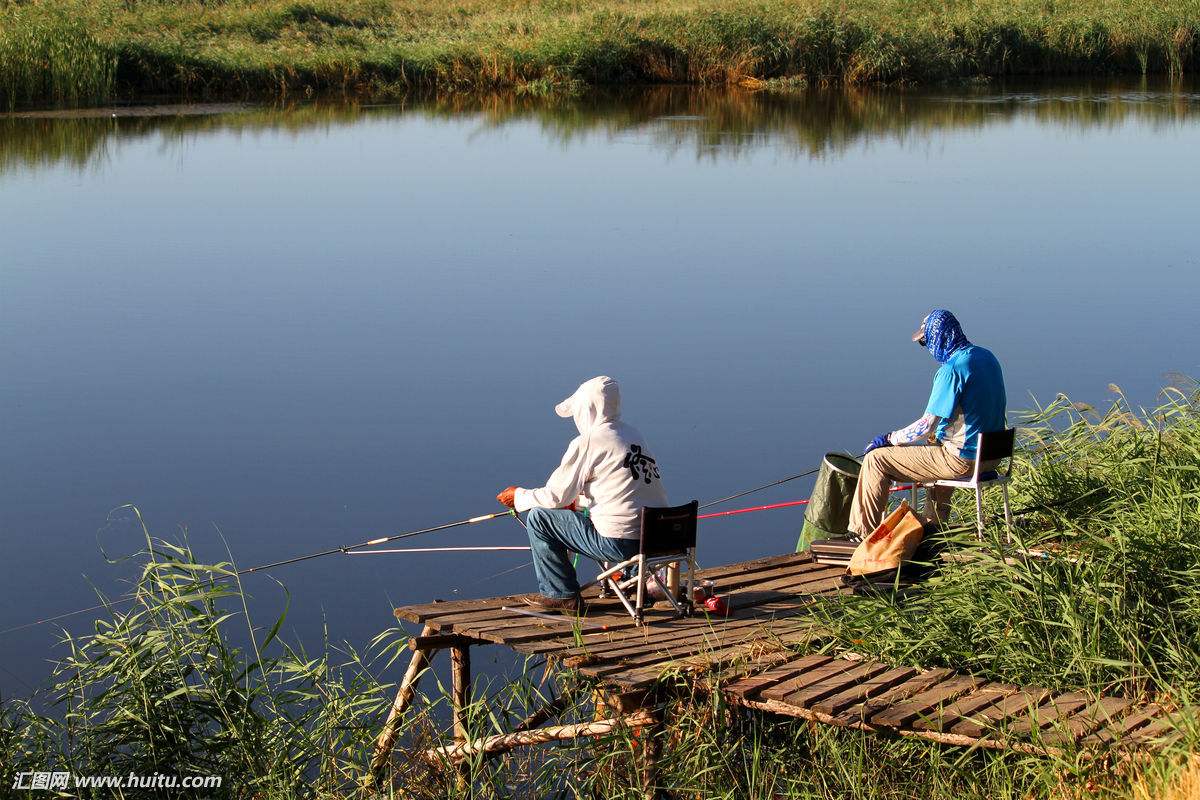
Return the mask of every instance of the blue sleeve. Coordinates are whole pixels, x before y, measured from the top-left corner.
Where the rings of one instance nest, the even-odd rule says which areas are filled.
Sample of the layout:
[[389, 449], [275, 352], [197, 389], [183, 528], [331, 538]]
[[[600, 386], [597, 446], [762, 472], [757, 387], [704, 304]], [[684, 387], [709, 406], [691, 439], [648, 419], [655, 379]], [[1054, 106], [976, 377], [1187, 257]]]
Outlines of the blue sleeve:
[[951, 418], [958, 404], [962, 388], [962, 378], [947, 364], [943, 364], [935, 375], [931, 393], [925, 413], [934, 415], [944, 420]]

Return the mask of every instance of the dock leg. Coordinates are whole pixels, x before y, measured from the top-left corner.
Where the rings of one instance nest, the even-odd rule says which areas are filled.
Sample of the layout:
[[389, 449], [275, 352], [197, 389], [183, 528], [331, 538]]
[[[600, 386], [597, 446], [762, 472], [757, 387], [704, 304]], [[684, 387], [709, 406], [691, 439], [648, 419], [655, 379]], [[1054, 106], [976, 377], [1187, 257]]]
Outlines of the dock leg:
[[658, 762], [661, 756], [662, 742], [663, 714], [661, 709], [656, 709], [651, 712], [652, 716], [650, 722], [639, 731], [643, 742], [644, 761], [642, 766], [643, 792], [644, 800], [658, 800], [658, 793], [656, 784], [657, 780]]
[[[377, 782], [390, 757], [403, 715], [414, 698], [417, 683], [421, 675], [428, 666], [435, 649], [418, 649], [413, 654], [399, 687], [383, 729], [377, 738], [370, 769], [372, 781]], [[431, 635], [435, 629], [430, 625], [425, 625], [422, 636]]]
[[[452, 694], [452, 704], [454, 739], [456, 744], [466, 744], [468, 740], [468, 731], [466, 721], [467, 710], [471, 700], [471, 677], [469, 645], [461, 644], [451, 647]], [[461, 787], [465, 788], [468, 781], [468, 772], [469, 768], [464, 759], [458, 766], [458, 779]]]

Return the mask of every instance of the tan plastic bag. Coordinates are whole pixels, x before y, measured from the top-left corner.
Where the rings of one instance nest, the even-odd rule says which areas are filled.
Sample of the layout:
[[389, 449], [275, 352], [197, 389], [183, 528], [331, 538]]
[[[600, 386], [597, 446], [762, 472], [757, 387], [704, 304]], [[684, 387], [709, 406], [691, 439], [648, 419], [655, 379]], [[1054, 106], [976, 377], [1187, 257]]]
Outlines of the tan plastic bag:
[[853, 553], [848, 569], [851, 574], [858, 575], [898, 568], [900, 564], [913, 556], [923, 537], [923, 525], [904, 500], [870, 536], [862, 541]]

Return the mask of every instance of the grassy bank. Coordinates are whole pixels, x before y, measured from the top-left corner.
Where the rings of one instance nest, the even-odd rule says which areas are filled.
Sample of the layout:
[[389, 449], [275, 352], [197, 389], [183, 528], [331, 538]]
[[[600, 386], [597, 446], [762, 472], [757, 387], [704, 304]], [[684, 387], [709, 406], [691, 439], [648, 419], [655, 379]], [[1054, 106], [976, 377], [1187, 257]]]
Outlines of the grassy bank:
[[[1156, 411], [1133, 413], [1120, 398], [1101, 412], [1060, 399], [1027, 419], [1015, 486], [1017, 505], [1043, 506], [1021, 522], [1021, 539], [1061, 554], [1037, 563], [1005, 563], [991, 543], [977, 544], [969, 534], [953, 542], [975, 558], [951, 563], [911, 592], [832, 600], [818, 611], [830, 632], [813, 645], [831, 652], [857, 651], [897, 664], [947, 667], [1000, 680], [1106, 691], [1132, 697], [1150, 694], [1173, 706], [1193, 703], [1200, 685], [1200, 406], [1193, 383]], [[342, 645], [307, 654], [278, 637], [287, 613], [263, 627], [250, 622], [241, 586], [228, 564], [198, 565], [187, 548], [152, 540], [147, 533], [146, 562], [131, 603], [114, 606], [85, 637], [68, 637], [45, 695], [33, 703], [6, 701], [0, 711], [0, 779], [10, 785], [15, 772], [52, 769], [80, 774], [221, 775], [226, 782], [218, 797], [366, 797], [359, 784], [404, 656], [405, 632], [388, 630], [363, 653]], [[1200, 784], [1199, 740], [1192, 730], [1175, 749], [1142, 762], [974, 751], [795, 722], [729, 707], [681, 682], [666, 715], [660, 782], [680, 796], [732, 798], [899, 798], [924, 800], [1126, 798], [1191, 798]], [[448, 733], [444, 688], [426, 679], [427, 693], [406, 719], [391, 779], [412, 797], [641, 797], [640, 742], [624, 733], [571, 745], [519, 751], [498, 760], [473, 762], [471, 790], [416, 755]], [[530, 662], [525, 678], [503, 684], [478, 681], [469, 726], [478, 736], [506, 730], [552, 694], [566, 698], [564, 721], [592, 718], [591, 686], [574, 672], [559, 670], [542, 683], [540, 662]]]
[[0, 104], [89, 103], [145, 93], [187, 94], [200, 97], [291, 96], [338, 91], [380, 98], [420, 87], [442, 90], [510, 88], [539, 91], [582, 84], [756, 81], [921, 83], [1012, 75], [1144, 73], [1183, 74], [1194, 61], [1200, 42], [1200, 1], [1182, 0], [1166, 5], [1148, 0], [961, 0], [952, 3], [908, 0], [465, 0], [450, 4], [434, 0], [227, 0], [220, 2], [141, 0], [0, 0]]

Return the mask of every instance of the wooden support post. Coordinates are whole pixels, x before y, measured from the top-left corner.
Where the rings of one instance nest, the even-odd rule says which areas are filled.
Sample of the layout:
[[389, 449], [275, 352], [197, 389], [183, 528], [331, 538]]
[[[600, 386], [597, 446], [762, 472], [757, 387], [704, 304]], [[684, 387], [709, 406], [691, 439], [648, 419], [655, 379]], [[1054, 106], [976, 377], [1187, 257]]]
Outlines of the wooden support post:
[[[452, 675], [452, 706], [454, 737], [456, 745], [464, 745], [468, 742], [467, 711], [471, 698], [470, 652], [468, 644], [457, 644], [450, 648]], [[466, 790], [469, 785], [469, 774], [464, 760], [458, 763], [458, 782], [461, 789]]]
[[658, 762], [661, 756], [662, 744], [663, 713], [661, 707], [651, 710], [653, 721], [641, 729], [640, 733], [643, 749], [643, 795], [645, 800], [656, 800], [658, 795], [656, 786]]
[[599, 736], [610, 733], [620, 727], [640, 727], [654, 723], [654, 713], [649, 710], [642, 710], [628, 715], [590, 722], [542, 728], [492, 736], [470, 742], [458, 743], [452, 746], [434, 748], [425, 752], [426, 758], [434, 762], [446, 759], [457, 761], [478, 753], [494, 754], [508, 751], [517, 747], [575, 738]]
[[[421, 675], [429, 665], [431, 659], [436, 650], [422, 649], [414, 652], [399, 687], [383, 729], [377, 738], [371, 765], [371, 780], [377, 781], [389, 759], [403, 715], [414, 698], [417, 683]], [[426, 624], [422, 635], [430, 635], [435, 630], [433, 626]]]
[[452, 674], [452, 705], [455, 742], [462, 742], [467, 740], [466, 713], [467, 707], [470, 703], [470, 688], [471, 680], [469, 646], [464, 644], [454, 645], [450, 650]]

